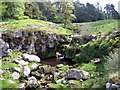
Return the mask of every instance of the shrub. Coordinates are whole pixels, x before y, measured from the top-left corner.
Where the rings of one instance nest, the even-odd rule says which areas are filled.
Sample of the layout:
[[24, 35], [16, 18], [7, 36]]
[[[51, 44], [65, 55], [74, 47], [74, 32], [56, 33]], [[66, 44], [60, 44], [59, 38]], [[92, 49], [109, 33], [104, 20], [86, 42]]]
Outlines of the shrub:
[[77, 48], [74, 46], [68, 46], [65, 50], [65, 51], [66, 58], [74, 58], [76, 53], [80, 52], [79, 51], [79, 48]]
[[118, 49], [114, 49], [112, 53], [112, 51], [108, 54], [110, 55], [105, 58], [106, 59], [106, 63], [104, 64], [105, 68], [107, 70], [107, 74], [108, 78], [107, 76], [108, 81], [112, 82], [113, 83], [120, 84], [120, 79], [119, 72], [120, 74], [119, 65], [119, 56], [120, 48], [116, 48]]
[[108, 73], [114, 73], [118, 71], [119, 69], [119, 56], [118, 58], [119, 54], [120, 48], [118, 49], [112, 50], [114, 51], [109, 53], [109, 56], [106, 57], [106, 61], [107, 60], [105, 64], [105, 68], [110, 72]]
[[115, 73], [109, 75], [109, 79], [112, 83], [119, 84], [120, 84], [120, 78], [119, 71]]

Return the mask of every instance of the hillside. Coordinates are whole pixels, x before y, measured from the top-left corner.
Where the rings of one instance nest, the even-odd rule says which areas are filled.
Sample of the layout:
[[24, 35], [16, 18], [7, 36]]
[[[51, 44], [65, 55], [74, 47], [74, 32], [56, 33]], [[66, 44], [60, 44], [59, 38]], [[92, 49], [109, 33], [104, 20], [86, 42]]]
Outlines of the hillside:
[[117, 30], [118, 26], [118, 21], [116, 20], [102, 20], [94, 22], [78, 23], [74, 24], [79, 26], [77, 27], [80, 27], [78, 31], [80, 31], [80, 34], [95, 34], [99, 32], [106, 33], [111, 32]]
[[[119, 73], [118, 68], [118, 54], [120, 43], [120, 32], [116, 30], [117, 28], [117, 20], [106, 20], [94, 22], [84, 23], [77, 23], [74, 28], [79, 31], [78, 35], [74, 35], [76, 31], [71, 30], [63, 28], [62, 25], [54, 24], [55, 23], [39, 20], [27, 19], [25, 20], [13, 20], [5, 21], [0, 23], [1, 27], [1, 38], [0, 42], [1, 50], [0, 54], [2, 58], [1, 57], [0, 64], [1, 64], [0, 69], [1, 74], [0, 78], [2, 82], [0, 88], [23, 88], [27, 89], [46, 88], [83, 88], [105, 88], [106, 83], [111, 82], [114, 86], [114, 82], [117, 87], [120, 86], [120, 81], [119, 77], [117, 73]], [[45, 63], [47, 62], [54, 64], [54, 66]], [[85, 35], [88, 34], [96, 34], [94, 38], [94, 35]], [[57, 57], [57, 53], [58, 54], [63, 55]], [[103, 33], [107, 33], [110, 32], [109, 34], [101, 34]], [[96, 33], [101, 32], [99, 35]], [[56, 63], [60, 61], [60, 64]], [[63, 58], [62, 60], [59, 58]], [[72, 63], [70, 64], [66, 62]]]
[[40, 20], [30, 19], [26, 19], [22, 20], [9, 20], [1, 22], [0, 23], [0, 30], [14, 30], [12, 31], [19, 30], [24, 30], [25, 29], [35, 31], [42, 31], [48, 33], [64, 34], [68, 35], [71, 34], [71, 31], [67, 29], [61, 27], [54, 23]]

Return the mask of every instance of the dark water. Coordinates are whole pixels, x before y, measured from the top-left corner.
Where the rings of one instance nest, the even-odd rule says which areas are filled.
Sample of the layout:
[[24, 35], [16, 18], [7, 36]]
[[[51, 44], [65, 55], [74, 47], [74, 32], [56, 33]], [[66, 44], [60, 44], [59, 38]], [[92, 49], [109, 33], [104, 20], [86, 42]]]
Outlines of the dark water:
[[68, 60], [67, 62], [67, 60], [63, 61], [65, 60], [60, 60], [56, 58], [51, 58], [49, 59], [41, 60], [41, 63], [44, 64], [52, 66], [55, 66], [59, 64], [70, 65], [71, 65], [73, 64], [74, 63]]

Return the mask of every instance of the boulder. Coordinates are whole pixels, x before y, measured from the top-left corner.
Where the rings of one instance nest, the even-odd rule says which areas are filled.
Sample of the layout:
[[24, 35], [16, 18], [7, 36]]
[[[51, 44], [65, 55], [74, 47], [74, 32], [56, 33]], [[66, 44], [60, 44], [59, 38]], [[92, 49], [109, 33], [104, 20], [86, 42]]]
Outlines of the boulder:
[[95, 58], [94, 61], [95, 65], [96, 64], [101, 62], [101, 59], [99, 58]]
[[15, 67], [14, 69], [16, 72], [20, 72], [20, 68], [19, 67]]
[[106, 89], [109, 90], [116, 89], [117, 90], [117, 88], [120, 88], [120, 85], [113, 84], [109, 82], [107, 82], [106, 85]]
[[35, 87], [39, 86], [38, 82], [36, 78], [32, 76], [33, 77], [29, 77], [27, 83], [27, 88], [37, 88]]
[[59, 68], [65, 65], [61, 64], [59, 64], [55, 66], [58, 68]]
[[111, 87], [112, 89], [116, 89], [119, 88], [120, 90], [120, 85], [114, 84], [112, 84]]
[[20, 83], [19, 88], [25, 88], [26, 83]]
[[36, 77], [37, 79], [41, 79], [43, 77], [41, 76], [42, 74], [37, 71], [31, 71], [31, 74], [29, 75]]
[[60, 72], [54, 72], [54, 76], [57, 77], [59, 77], [62, 72], [63, 71], [58, 71]]
[[37, 69], [38, 65], [35, 63], [33, 63], [32, 66], [32, 70]]
[[76, 82], [74, 80], [70, 80], [69, 82], [68, 80], [68, 85], [71, 86], [76, 86]]
[[56, 83], [60, 83], [65, 80], [64, 76], [63, 78], [56, 81]]
[[22, 70], [23, 76], [28, 76], [29, 75], [31, 71], [29, 67], [27, 66], [22, 66]]
[[23, 65], [28, 65], [29, 63], [29, 62], [22, 60], [16, 60], [14, 61], [16, 64]]
[[67, 71], [64, 77], [66, 78], [64, 79], [80, 79], [78, 80], [83, 79], [85, 79], [83, 80], [88, 79], [88, 75], [89, 73], [83, 70], [70, 69], [68, 70]]
[[40, 62], [40, 58], [39, 57], [35, 55], [23, 54], [22, 56], [24, 60], [26, 60], [30, 62], [35, 61], [36, 62]]
[[14, 80], [15, 79], [19, 79], [20, 75], [18, 72], [13, 72], [12, 76]]

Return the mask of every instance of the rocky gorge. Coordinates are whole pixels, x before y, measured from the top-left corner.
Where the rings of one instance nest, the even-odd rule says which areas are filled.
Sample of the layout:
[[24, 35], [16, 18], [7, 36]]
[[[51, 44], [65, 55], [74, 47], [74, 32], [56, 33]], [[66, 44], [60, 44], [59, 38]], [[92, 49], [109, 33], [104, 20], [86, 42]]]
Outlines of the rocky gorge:
[[[1, 36], [0, 47], [1, 51], [0, 54], [2, 58], [2, 67], [0, 71], [0, 80], [1, 80], [8, 83], [12, 86], [13, 85], [17, 85], [17, 88], [28, 88], [26, 89], [35, 88], [54, 88], [58, 87], [65, 88], [73, 87], [71, 88], [79, 87], [77, 88], [85, 87], [88, 85], [86, 84], [87, 80], [93, 80], [94, 76], [98, 76], [103, 75], [97, 72], [96, 73], [92, 72], [97, 68], [93, 65], [97, 63], [101, 63], [100, 57], [90, 56], [89, 58], [91, 61], [92, 59], [94, 64], [87, 65], [89, 66], [80, 66], [80, 67], [75, 64], [76, 65], [67, 65], [59, 64], [55, 66], [46, 65], [41, 63], [41, 60], [48, 58], [54, 57], [56, 56], [56, 52], [60, 52], [61, 53], [66, 54], [66, 60], [79, 60], [77, 59], [82, 60], [82, 55], [80, 52], [84, 53], [89, 52], [89, 51], [83, 52], [83, 50], [87, 48], [90, 49], [92, 45], [96, 45], [100, 44], [100, 40], [102, 44], [102, 39], [110, 41], [111, 40], [117, 40], [111, 45], [111, 49], [113, 47], [117, 47], [118, 44], [119, 46], [119, 37], [120, 33], [119, 32], [115, 32], [109, 35], [104, 35], [104, 34], [100, 36], [90, 35], [86, 36], [76, 35], [60, 35], [52, 33], [46, 34], [45, 32], [39, 31], [26, 31], [22, 30], [24, 31], [5, 31], [1, 32]], [[100, 46], [98, 49], [103, 52], [103, 47], [102, 45], [102, 49]], [[90, 65], [92, 69], [90, 70], [85, 68], [87, 67], [88, 69]], [[92, 86], [93, 83], [92, 83], [88, 86]], [[90, 44], [94, 42], [95, 42], [95, 44]], [[86, 56], [84, 59], [88, 59]], [[105, 51], [104, 51], [105, 54], [107, 52]], [[94, 49], [92, 46], [92, 50]], [[103, 83], [105, 85], [104, 80]], [[54, 63], [54, 61], [51, 62]], [[97, 81], [92, 81], [95, 82]]]

